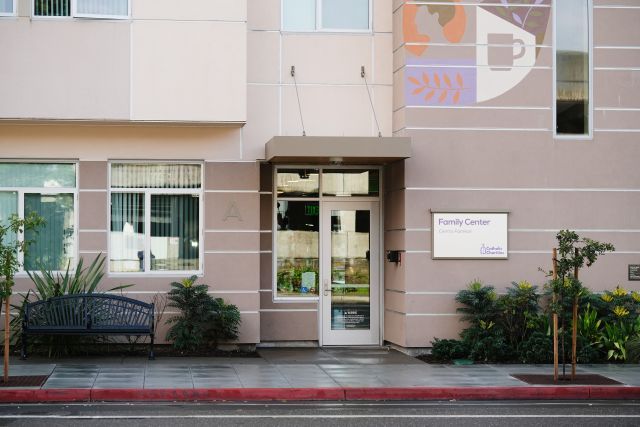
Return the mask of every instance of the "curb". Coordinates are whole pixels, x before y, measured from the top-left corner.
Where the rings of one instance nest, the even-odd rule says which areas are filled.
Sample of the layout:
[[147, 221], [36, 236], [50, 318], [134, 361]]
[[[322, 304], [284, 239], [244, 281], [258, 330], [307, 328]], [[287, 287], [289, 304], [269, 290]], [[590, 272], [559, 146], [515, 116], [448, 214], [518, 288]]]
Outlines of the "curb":
[[625, 400], [640, 399], [640, 387], [630, 386], [524, 386], [520, 387], [442, 387], [370, 388], [231, 388], [209, 389], [8, 389], [0, 390], [0, 403], [37, 403], [90, 402], [165, 402], [169, 401], [182, 402], [205, 401], [327, 401], [418, 400], [422, 401], [435, 400], [439, 401], [446, 400]]

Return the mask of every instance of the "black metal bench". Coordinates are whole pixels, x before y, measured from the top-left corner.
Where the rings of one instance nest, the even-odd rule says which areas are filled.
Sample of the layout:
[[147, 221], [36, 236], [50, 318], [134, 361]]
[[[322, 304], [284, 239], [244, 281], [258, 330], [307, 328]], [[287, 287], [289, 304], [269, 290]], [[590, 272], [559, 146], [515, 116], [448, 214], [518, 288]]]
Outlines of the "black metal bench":
[[27, 358], [27, 335], [115, 335], [136, 336], [149, 335], [151, 339], [149, 353], [149, 359], [154, 360], [154, 305], [142, 302], [134, 299], [108, 294], [77, 294], [56, 297], [27, 304], [24, 313], [22, 336], [22, 360]]

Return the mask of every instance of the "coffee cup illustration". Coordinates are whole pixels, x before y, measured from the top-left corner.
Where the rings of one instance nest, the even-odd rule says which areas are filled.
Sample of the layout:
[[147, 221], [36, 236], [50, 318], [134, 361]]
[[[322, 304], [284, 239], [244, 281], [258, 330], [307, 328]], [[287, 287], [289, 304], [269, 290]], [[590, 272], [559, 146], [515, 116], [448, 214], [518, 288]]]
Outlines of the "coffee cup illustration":
[[513, 34], [505, 33], [487, 33], [488, 53], [488, 64], [491, 70], [498, 71], [509, 71], [514, 65], [514, 61], [521, 58], [525, 55], [526, 49], [525, 43], [521, 39], [515, 38]]

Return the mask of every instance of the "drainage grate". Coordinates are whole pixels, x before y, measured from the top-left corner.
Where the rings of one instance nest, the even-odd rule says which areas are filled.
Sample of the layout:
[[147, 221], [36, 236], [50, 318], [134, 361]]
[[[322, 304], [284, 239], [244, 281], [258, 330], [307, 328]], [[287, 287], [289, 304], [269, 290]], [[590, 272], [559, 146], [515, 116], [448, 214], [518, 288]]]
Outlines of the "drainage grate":
[[557, 382], [554, 382], [553, 375], [543, 374], [511, 374], [512, 377], [531, 385], [621, 385], [624, 384], [601, 375], [595, 374], [577, 374], [575, 380], [571, 380], [571, 376], [560, 376]]
[[7, 383], [3, 382], [2, 378], [0, 376], [0, 387], [40, 387], [44, 384], [48, 377], [49, 376], [43, 375], [45, 376], [9, 376], [9, 382]]

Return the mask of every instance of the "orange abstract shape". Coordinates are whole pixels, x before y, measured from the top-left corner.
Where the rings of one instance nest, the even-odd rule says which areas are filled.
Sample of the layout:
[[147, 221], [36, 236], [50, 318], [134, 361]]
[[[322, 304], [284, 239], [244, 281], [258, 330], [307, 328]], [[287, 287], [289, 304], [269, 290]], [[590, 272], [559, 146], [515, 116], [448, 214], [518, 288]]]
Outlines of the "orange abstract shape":
[[[443, 28], [443, 34], [448, 41], [452, 43], [456, 43], [460, 42], [465, 33], [466, 25], [466, 13], [463, 6], [458, 4], [454, 6], [455, 8], [455, 13], [453, 17]], [[457, 3], [461, 0], [453, 0]]]
[[460, 96], [460, 90], [457, 90], [453, 96], [452, 99], [453, 103], [456, 104], [459, 102]]
[[424, 100], [427, 101], [431, 99], [434, 95], [435, 94], [435, 90], [431, 90], [426, 96], [425, 94]]
[[444, 89], [438, 99], [438, 100], [441, 104], [446, 98], [448, 94], [449, 93], [445, 90]]
[[415, 95], [420, 94], [426, 87], [427, 86], [423, 86], [413, 90], [412, 94]]
[[419, 86], [420, 85], [421, 85], [420, 81], [414, 77], [408, 77], [408, 80], [412, 83]]
[[436, 86], [439, 88], [441, 87], [441, 84], [439, 76], [437, 73], [434, 73], [433, 76], [434, 81]]
[[459, 87], [462, 88], [464, 85], [463, 79], [460, 73], [456, 73], [456, 80]]
[[423, 81], [425, 85], [429, 85], [429, 78], [427, 74], [423, 72], [422, 77]]
[[[416, 18], [418, 11], [418, 5], [412, 4], [405, 4], [403, 8], [403, 35], [405, 43], [427, 43], [431, 40], [429, 36], [419, 33], [416, 22]], [[427, 48], [427, 46], [410, 45], [404, 47], [411, 53], [418, 56], [422, 55]]]
[[452, 86], [451, 81], [449, 77], [446, 73], [443, 73], [443, 79], [447, 87], [451, 88]]

